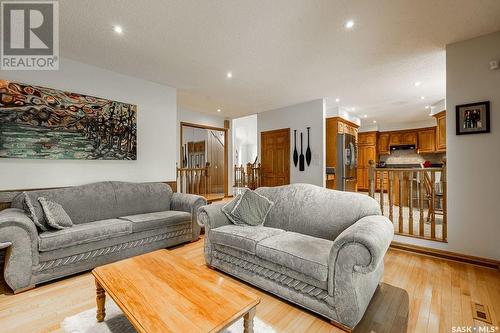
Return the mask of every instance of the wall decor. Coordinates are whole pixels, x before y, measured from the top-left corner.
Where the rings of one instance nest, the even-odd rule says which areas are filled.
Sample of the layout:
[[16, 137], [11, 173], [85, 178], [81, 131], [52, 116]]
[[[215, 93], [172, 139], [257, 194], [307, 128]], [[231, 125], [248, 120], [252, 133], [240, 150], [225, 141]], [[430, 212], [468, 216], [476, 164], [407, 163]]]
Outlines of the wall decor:
[[121, 102], [43, 87], [4, 80], [0, 80], [0, 158], [56, 159], [117, 160], [137, 160], [137, 106]]
[[307, 127], [307, 140], [308, 138], [306, 153], [306, 162], [309, 167], [311, 162], [312, 156], [312, 155], [310, 147], [310, 127]]
[[298, 161], [299, 156], [298, 155], [297, 147], [296, 136], [297, 130], [294, 130], [294, 143], [293, 160], [294, 166], [297, 167]]
[[459, 135], [467, 134], [488, 133], [490, 132], [490, 102], [488, 101], [474, 103], [461, 105], [456, 105], [456, 134]]
[[303, 153], [303, 134], [301, 131], [300, 135], [301, 149], [299, 157], [299, 171], [304, 171], [305, 169], [305, 157]]

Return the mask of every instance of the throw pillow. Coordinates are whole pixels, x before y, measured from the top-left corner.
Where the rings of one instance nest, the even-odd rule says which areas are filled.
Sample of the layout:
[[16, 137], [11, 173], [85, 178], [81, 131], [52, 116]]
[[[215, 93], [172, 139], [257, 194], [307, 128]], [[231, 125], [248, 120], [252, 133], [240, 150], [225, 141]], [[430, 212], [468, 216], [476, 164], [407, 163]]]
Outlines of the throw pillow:
[[238, 202], [242, 195], [240, 194], [238, 194], [235, 198], [222, 207], [222, 211], [233, 224], [238, 225], [245, 225], [245, 223], [243, 223], [236, 219], [231, 213], [234, 208]]
[[235, 220], [244, 224], [254, 226], [258, 226], [263, 224], [274, 203], [265, 197], [251, 190], [247, 190], [241, 196], [231, 212], [231, 214]]
[[39, 197], [38, 200], [42, 207], [44, 212], [45, 218], [50, 227], [57, 229], [63, 229], [68, 228], [73, 226], [73, 222], [69, 216], [61, 205], [53, 201], [51, 201], [43, 197]]
[[23, 207], [26, 214], [33, 222], [37, 228], [41, 231], [45, 231], [49, 230], [48, 226], [47, 226], [41, 221], [38, 220], [35, 210], [35, 208], [29, 196], [26, 192], [23, 192]]

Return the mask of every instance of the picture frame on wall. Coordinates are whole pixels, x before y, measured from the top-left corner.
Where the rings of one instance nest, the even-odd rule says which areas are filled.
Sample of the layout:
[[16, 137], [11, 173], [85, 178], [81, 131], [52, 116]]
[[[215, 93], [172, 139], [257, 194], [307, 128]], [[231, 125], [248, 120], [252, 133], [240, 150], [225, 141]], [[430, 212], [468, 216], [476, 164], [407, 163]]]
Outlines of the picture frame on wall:
[[459, 105], [456, 106], [456, 135], [474, 134], [485, 133], [490, 133], [490, 102], [488, 101]]

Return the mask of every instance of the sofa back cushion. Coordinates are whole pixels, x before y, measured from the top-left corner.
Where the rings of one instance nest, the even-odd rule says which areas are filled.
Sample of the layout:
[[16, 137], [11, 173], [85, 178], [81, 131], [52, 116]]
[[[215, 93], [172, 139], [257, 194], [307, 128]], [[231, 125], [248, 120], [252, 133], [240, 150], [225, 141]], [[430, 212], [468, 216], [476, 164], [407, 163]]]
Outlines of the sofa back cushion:
[[379, 204], [369, 196], [364, 194], [331, 190], [310, 184], [293, 184], [277, 187], [266, 187], [258, 188], [256, 192], [271, 199], [274, 203], [263, 226], [277, 228], [326, 239], [335, 240], [342, 231], [363, 217], [371, 215], [381, 215]]
[[155, 212], [166, 211], [170, 210], [171, 200], [173, 192], [168, 184], [160, 183], [140, 183], [118, 182], [111, 182], [116, 196], [117, 206], [118, 211], [116, 217], [132, 215]]
[[[30, 196], [32, 204], [37, 206], [35, 210], [38, 219], [45, 220], [45, 216], [38, 200], [39, 197], [44, 197], [49, 200], [56, 202], [62, 206], [74, 224], [78, 224], [102, 220], [115, 218], [123, 216], [169, 210], [172, 193], [171, 189], [167, 184], [155, 183], [98, 182], [90, 184], [65, 188], [46, 190], [29, 191], [25, 193]], [[12, 202], [12, 207], [15, 208], [23, 209], [23, 198], [17, 196]]]

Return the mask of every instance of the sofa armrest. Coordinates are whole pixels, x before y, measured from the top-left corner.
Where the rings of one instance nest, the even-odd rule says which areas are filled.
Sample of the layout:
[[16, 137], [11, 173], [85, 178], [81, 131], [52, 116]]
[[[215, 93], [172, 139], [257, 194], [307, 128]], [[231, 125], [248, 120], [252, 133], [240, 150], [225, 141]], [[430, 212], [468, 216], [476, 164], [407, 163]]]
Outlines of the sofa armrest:
[[205, 228], [204, 249], [204, 253], [206, 264], [210, 266], [213, 258], [212, 257], [213, 246], [211, 240], [211, 230], [223, 226], [233, 224], [222, 211], [222, 207], [226, 204], [224, 203], [217, 203], [204, 206], [199, 209], [198, 216], [198, 220]]
[[198, 239], [201, 229], [200, 225], [198, 222], [198, 209], [203, 206], [207, 204], [207, 202], [205, 198], [201, 196], [197, 195], [181, 193], [173, 193], [171, 201], [170, 209], [177, 211], [182, 211], [190, 213], [192, 217], [192, 240]]
[[39, 261], [38, 250], [38, 233], [34, 224], [29, 217], [25, 214], [23, 210], [13, 208], [9, 208], [0, 212], [0, 244], [7, 248], [8, 254], [6, 258], [4, 272], [4, 278], [7, 284], [15, 291], [17, 291], [31, 287], [33, 283], [32, 271], [34, 266], [38, 265]]
[[334, 297], [336, 304], [343, 304], [337, 310], [338, 317], [350, 327], [354, 327], [362, 317], [382, 277], [384, 264], [383, 258], [392, 240], [394, 232], [393, 225], [390, 220], [381, 215], [370, 215], [362, 218], [346, 229], [334, 240], [329, 259], [328, 286], [328, 292], [330, 296]]

